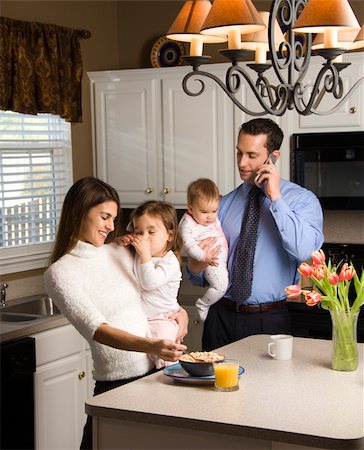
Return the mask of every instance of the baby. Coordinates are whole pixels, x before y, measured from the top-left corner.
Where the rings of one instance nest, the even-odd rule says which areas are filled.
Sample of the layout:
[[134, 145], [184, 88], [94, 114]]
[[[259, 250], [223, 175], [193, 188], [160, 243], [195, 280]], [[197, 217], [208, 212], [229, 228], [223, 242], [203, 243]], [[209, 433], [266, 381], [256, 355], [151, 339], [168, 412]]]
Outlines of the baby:
[[[180, 222], [179, 227], [182, 236], [185, 254], [199, 261], [203, 261], [209, 264], [204, 273], [205, 277], [209, 284], [209, 287], [203, 296], [196, 301], [196, 305], [201, 320], [204, 322], [207, 316], [209, 307], [223, 297], [228, 287], [228, 272], [227, 267], [228, 245], [222, 229], [217, 215], [220, 195], [217, 187], [213, 181], [209, 179], [201, 178], [189, 184], [187, 192], [188, 212], [184, 214]], [[212, 258], [204, 251], [198, 245], [200, 241], [210, 237], [217, 238], [217, 243], [220, 247], [220, 251], [217, 258]]]

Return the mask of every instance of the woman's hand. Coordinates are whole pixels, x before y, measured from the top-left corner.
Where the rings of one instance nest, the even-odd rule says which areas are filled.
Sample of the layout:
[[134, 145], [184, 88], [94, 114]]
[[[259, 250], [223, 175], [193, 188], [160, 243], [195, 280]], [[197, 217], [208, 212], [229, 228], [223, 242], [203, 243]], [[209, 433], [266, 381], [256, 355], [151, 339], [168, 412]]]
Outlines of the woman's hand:
[[183, 338], [187, 335], [188, 331], [188, 322], [189, 320], [187, 311], [183, 308], [181, 306], [178, 312], [174, 313], [169, 316], [169, 319], [174, 320], [176, 321], [179, 327], [179, 329], [177, 335], [176, 340], [179, 344], [183, 342]]
[[115, 238], [115, 241], [118, 245], [126, 247], [127, 246], [133, 243], [134, 239], [134, 234], [125, 234], [127, 235], [120, 236]]
[[152, 344], [152, 348], [151, 353], [166, 361], [176, 362], [187, 348], [185, 345], [173, 342], [173, 341], [162, 339], [164, 340], [156, 340], [154, 344]]

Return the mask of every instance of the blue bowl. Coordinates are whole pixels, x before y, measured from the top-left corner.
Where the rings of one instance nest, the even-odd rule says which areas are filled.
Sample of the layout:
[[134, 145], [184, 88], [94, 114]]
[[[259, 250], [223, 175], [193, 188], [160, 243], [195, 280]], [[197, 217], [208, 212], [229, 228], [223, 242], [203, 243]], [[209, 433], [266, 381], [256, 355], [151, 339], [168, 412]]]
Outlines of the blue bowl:
[[[179, 362], [181, 366], [186, 372], [192, 376], [197, 377], [201, 377], [210, 376], [214, 374], [213, 366], [213, 362], [199, 362], [185, 361], [181, 359], [180, 358]], [[218, 360], [223, 360], [225, 356], [221, 355], [221, 359]]]

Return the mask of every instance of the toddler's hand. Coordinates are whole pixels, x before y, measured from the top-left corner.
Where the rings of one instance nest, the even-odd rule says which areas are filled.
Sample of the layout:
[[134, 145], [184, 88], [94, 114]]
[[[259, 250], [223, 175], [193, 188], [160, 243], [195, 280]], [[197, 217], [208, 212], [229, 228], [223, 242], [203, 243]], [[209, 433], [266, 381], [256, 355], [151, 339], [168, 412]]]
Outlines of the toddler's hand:
[[134, 238], [132, 244], [140, 258], [140, 263], [144, 263], [148, 261], [152, 258], [149, 239], [147, 236], [139, 235], [134, 235]]

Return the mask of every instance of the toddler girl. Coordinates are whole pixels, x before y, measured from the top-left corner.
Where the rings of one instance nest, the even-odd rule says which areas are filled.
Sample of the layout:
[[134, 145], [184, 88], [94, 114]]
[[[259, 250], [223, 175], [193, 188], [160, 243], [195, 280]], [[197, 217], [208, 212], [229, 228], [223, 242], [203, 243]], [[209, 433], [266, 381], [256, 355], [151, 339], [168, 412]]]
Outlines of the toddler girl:
[[[131, 222], [128, 228], [132, 228], [133, 234], [128, 234], [119, 239], [123, 245], [130, 245], [135, 249], [134, 272], [140, 283], [143, 309], [149, 323], [150, 337], [164, 339], [176, 340], [178, 328], [177, 321], [168, 318], [180, 309], [177, 299], [181, 278], [179, 255], [182, 245], [182, 240], [178, 230], [176, 211], [171, 204], [159, 201], [147, 201], [135, 209], [131, 215]], [[160, 368], [166, 365], [165, 361], [158, 359], [155, 367]], [[148, 356], [155, 361], [152, 354]]]
[[[188, 210], [181, 219], [179, 226], [183, 241], [183, 247], [186, 254], [191, 257], [199, 261], [207, 262], [209, 265], [204, 272], [205, 277], [209, 284], [209, 287], [203, 296], [196, 301], [196, 305], [201, 320], [205, 322], [209, 307], [223, 297], [227, 289], [228, 283], [227, 258], [228, 254], [228, 245], [222, 229], [217, 215], [220, 195], [217, 187], [212, 180], [201, 178], [189, 184], [187, 192]], [[213, 237], [217, 238], [217, 243], [220, 247], [220, 251], [217, 258], [211, 258], [208, 253], [204, 252], [198, 245], [200, 241], [209, 237]]]

